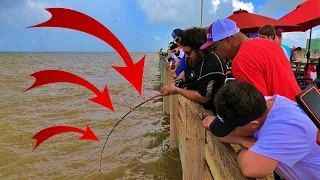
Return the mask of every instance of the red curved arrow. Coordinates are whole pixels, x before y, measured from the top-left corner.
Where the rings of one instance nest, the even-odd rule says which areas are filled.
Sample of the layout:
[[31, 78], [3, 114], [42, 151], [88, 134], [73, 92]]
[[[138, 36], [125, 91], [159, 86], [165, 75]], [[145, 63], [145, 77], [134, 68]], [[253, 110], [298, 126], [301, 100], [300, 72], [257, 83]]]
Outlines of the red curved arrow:
[[98, 88], [97, 88], [92, 84], [86, 80], [78, 76], [71, 73], [59, 70], [42, 70], [44, 71], [39, 71], [30, 75], [31, 76], [35, 77], [36, 80], [33, 85], [24, 91], [25, 92], [31, 89], [47, 84], [61, 82], [71, 83], [80, 85], [90, 90], [97, 95], [97, 97], [89, 99], [91, 101], [101, 105], [109, 109], [114, 112], [114, 109], [108, 92], [108, 88], [106, 85], [105, 87], [103, 91], [104, 92], [100, 92]]
[[81, 140], [92, 140], [99, 141], [99, 140], [95, 134], [93, 132], [88, 125], [86, 125], [86, 129], [85, 131], [81, 129], [69, 126], [55, 126], [44, 129], [39, 132], [32, 137], [32, 139], [36, 139], [37, 141], [35, 146], [33, 150], [31, 151], [33, 151], [42, 143], [51, 137], [58, 134], [68, 132], [76, 132], [84, 135], [78, 139]]
[[133, 85], [140, 95], [142, 94], [142, 82], [144, 65], [145, 59], [145, 54], [140, 61], [135, 64], [134, 63], [130, 55], [124, 46], [114, 34], [108, 29], [100, 23], [91, 17], [77, 11], [69, 9], [63, 8], [46, 8], [46, 10], [50, 12], [52, 16], [49, 20], [40, 24], [28, 27], [28, 28], [41, 27], [55, 27], [71, 29], [90, 34], [102, 40], [108, 44], [116, 50], [123, 60], [127, 67], [119, 67], [111, 66], [116, 70]]

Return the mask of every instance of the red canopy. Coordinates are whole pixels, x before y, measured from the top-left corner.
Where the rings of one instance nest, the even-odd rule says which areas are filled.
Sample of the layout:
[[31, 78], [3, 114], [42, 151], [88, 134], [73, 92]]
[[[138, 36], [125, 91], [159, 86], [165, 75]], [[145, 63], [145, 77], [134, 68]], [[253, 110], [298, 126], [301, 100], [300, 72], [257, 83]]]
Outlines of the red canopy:
[[281, 18], [279, 19], [288, 23], [296, 24], [300, 25], [301, 32], [302, 31], [306, 31], [316, 26], [320, 25], [320, 1], [318, 0], [307, 0], [296, 7], [296, 9], [287, 14]]
[[256, 14], [250, 13], [248, 11], [239, 9], [241, 10], [235, 11], [234, 11], [232, 15], [227, 18], [230, 19], [236, 22], [237, 26], [240, 28], [241, 32], [246, 34], [249, 33], [257, 33], [259, 29], [260, 28], [267, 24], [273, 25], [277, 28], [283, 28], [285, 32], [289, 28], [298, 27], [295, 23], [290, 23], [279, 20], [264, 16]]

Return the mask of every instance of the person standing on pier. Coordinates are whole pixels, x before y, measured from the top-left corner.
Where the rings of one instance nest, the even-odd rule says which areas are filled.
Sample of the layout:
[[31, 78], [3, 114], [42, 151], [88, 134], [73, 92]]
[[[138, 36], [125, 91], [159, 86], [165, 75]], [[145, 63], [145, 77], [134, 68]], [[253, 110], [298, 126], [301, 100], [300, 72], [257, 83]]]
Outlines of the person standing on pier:
[[289, 62], [290, 62], [290, 56], [291, 52], [287, 52], [286, 46], [282, 44], [282, 31], [281, 29], [277, 30], [276, 29], [274, 26], [268, 24], [262, 27], [258, 30], [258, 34], [259, 38], [266, 39], [273, 41], [281, 46], [281, 47]]
[[211, 27], [213, 39], [211, 46], [220, 58], [226, 58], [233, 59], [232, 68], [232, 73], [236, 80], [243, 80], [251, 83], [255, 86], [266, 96], [271, 96], [275, 94], [278, 94], [286, 97], [295, 102], [295, 98], [297, 94], [301, 92], [301, 90], [296, 80], [291, 66], [288, 62], [287, 58], [284, 53], [282, 48], [277, 44], [271, 41], [259, 38], [250, 39], [241, 33], [235, 22], [229, 19], [218, 19]]
[[171, 71], [173, 78], [177, 78], [184, 70], [185, 64], [185, 54], [182, 49], [180, 43], [180, 36], [183, 30], [182, 30], [178, 28], [176, 29], [174, 29], [171, 35], [172, 35], [172, 37], [176, 43], [178, 47], [179, 55], [177, 56], [178, 58], [175, 69], [174, 69]]
[[209, 50], [198, 50], [207, 40], [206, 33], [204, 29], [195, 27], [184, 30], [181, 34], [180, 42], [181, 47], [184, 52], [186, 56], [186, 66], [184, 70], [184, 76], [177, 80], [173, 84], [164, 87], [161, 91], [162, 95], [165, 96], [171, 94], [179, 94], [185, 97], [190, 100], [200, 103], [205, 109], [210, 110], [215, 114], [215, 109], [212, 105], [214, 96], [220, 87], [224, 84], [226, 76], [226, 65], [225, 61], [221, 60], [217, 55], [209, 53]]
[[[250, 39], [241, 33], [235, 22], [229, 19], [219, 19], [209, 26], [207, 31], [212, 31], [212, 40], [207, 42], [211, 46], [204, 46], [200, 49], [205, 49], [209, 47], [214, 51], [215, 51], [220, 58], [226, 58], [233, 59], [232, 68], [232, 73], [236, 80], [243, 80], [251, 83], [261, 91], [264, 96], [271, 96], [277, 94], [288, 98], [293, 101], [296, 101], [294, 97], [301, 92], [301, 90], [295, 78], [291, 67], [281, 47], [277, 44], [273, 42], [258, 38]], [[213, 116], [208, 116], [203, 121], [204, 126], [208, 126], [217, 117]]]
[[[271, 96], [278, 94], [287, 98], [295, 102], [295, 98], [301, 91], [301, 90], [296, 80], [290, 64], [281, 46], [271, 41], [259, 38], [250, 39], [242, 33], [240, 31], [235, 22], [229, 19], [218, 19], [209, 27], [212, 32], [213, 40], [210, 47], [215, 51], [220, 58], [233, 59], [232, 66], [232, 73], [236, 80], [249, 82], [259, 89], [264, 96]], [[206, 128], [218, 118], [214, 116], [208, 116], [202, 122], [204, 127]], [[234, 140], [233, 136], [229, 135], [219, 139], [222, 141]]]

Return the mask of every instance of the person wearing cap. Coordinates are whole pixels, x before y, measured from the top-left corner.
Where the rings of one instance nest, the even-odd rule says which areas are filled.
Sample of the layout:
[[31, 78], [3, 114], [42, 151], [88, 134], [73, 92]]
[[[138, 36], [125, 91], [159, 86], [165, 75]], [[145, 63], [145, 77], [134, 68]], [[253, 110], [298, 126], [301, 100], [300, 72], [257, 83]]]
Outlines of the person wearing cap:
[[[283, 50], [288, 60], [289, 62], [290, 60], [290, 56], [285, 47], [281, 44], [282, 38], [282, 31], [281, 29], [275, 30], [277, 29], [273, 26], [269, 24], [266, 25], [262, 27], [258, 30], [258, 37], [263, 39], [267, 39], [279, 44]], [[290, 53], [291, 55], [291, 50]]]
[[290, 61], [291, 54], [291, 50], [289, 46], [283, 43], [282, 39], [283, 39], [282, 37], [283, 29], [279, 28], [276, 32], [276, 42], [277, 42], [282, 46], [280, 47], [284, 48], [287, 54], [289, 61]]
[[172, 51], [171, 48], [174, 44], [174, 42], [170, 42], [168, 45], [167, 54], [166, 52], [167, 56], [165, 58], [168, 64], [170, 62], [169, 59], [170, 59], [172, 55]]
[[170, 48], [172, 52], [172, 60], [170, 66], [171, 64], [171, 71], [173, 78], [174, 78], [178, 77], [176, 76], [176, 72], [175, 72], [180, 63], [181, 59], [181, 52], [182, 50], [179, 44], [177, 43], [175, 44]]
[[160, 91], [164, 97], [165, 96], [171, 94], [179, 94], [193, 101], [197, 102], [202, 105], [205, 109], [210, 110], [215, 114], [215, 108], [213, 105], [212, 107], [214, 96], [218, 89], [224, 84], [226, 76], [226, 65], [225, 61], [221, 60], [218, 56], [214, 54], [210, 54], [208, 50], [199, 50], [200, 47], [205, 43], [207, 39], [205, 30], [201, 28], [194, 27], [184, 30], [181, 34], [180, 43], [181, 47], [185, 53], [187, 62], [185, 67], [183, 79], [176, 80], [175, 82], [170, 85], [166, 86]]
[[159, 52], [157, 53], [161, 56], [164, 56], [165, 54], [165, 50], [164, 52], [163, 48], [160, 48]]
[[[316, 142], [317, 127], [296, 102], [294, 102], [285, 97], [279, 95], [269, 96], [264, 96], [253, 84], [243, 81], [233, 81], [220, 88], [216, 95], [214, 102], [218, 118], [211, 123], [209, 130], [217, 137], [222, 138], [230, 134], [239, 139], [239, 142], [231, 141], [224, 141], [227, 143], [235, 143], [244, 146], [238, 153], [237, 161], [240, 169], [245, 176], [252, 178], [263, 178], [269, 176], [274, 170], [283, 178], [287, 179], [308, 180], [319, 179], [320, 175], [320, 148]], [[251, 143], [244, 144], [246, 138], [251, 138]]]
[[208, 47], [215, 51], [220, 58], [228, 59], [233, 59], [232, 64], [232, 73], [236, 80], [242, 80], [250, 82], [255, 86], [266, 96], [270, 96], [277, 94], [284, 96], [294, 101], [297, 94], [301, 92], [301, 90], [296, 80], [291, 66], [281, 47], [274, 42], [259, 38], [250, 39], [241, 33], [235, 22], [229, 19], [218, 19], [208, 28], [211, 33], [212, 39], [203, 46], [199, 49], [204, 49]]
[[[301, 90], [295, 78], [292, 68], [285, 55], [282, 48], [277, 44], [272, 41], [268, 41], [264, 39], [258, 38], [250, 39], [242, 33], [240, 31], [235, 22], [229, 19], [219, 19], [209, 26], [207, 31], [211, 32], [212, 40], [208, 40], [206, 44], [199, 49], [204, 49], [209, 47], [214, 51], [215, 51], [220, 58], [229, 59], [233, 59], [232, 64], [232, 74], [236, 80], [240, 80], [248, 82], [254, 85], [265, 96], [271, 96], [278, 94], [287, 98], [295, 102], [296, 95], [300, 93]], [[208, 116], [202, 122], [204, 127], [208, 126], [218, 117], [212, 116]], [[226, 140], [234, 140], [235, 138], [231, 134], [220, 139], [221, 141]]]
[[174, 68], [176, 60], [178, 59], [174, 51], [177, 47], [178, 47], [176, 43], [172, 42], [171, 41], [168, 47], [167, 56], [166, 58], [165, 58], [167, 62], [167, 65], [170, 69], [173, 65]]
[[294, 47], [291, 52], [290, 60], [293, 62], [299, 62], [299, 61], [298, 57], [300, 52], [302, 51], [301, 47]]
[[[185, 65], [185, 54], [180, 46], [180, 35], [182, 31], [181, 29], [177, 28], [176, 30], [175, 28], [171, 34], [172, 37], [177, 44], [178, 46], [177, 50], [179, 53], [178, 57], [177, 55], [178, 61], [177, 59], [175, 70], [174, 68], [171, 72], [173, 77], [175, 78], [179, 77], [179, 75], [183, 72]], [[180, 78], [182, 76], [181, 74]]]

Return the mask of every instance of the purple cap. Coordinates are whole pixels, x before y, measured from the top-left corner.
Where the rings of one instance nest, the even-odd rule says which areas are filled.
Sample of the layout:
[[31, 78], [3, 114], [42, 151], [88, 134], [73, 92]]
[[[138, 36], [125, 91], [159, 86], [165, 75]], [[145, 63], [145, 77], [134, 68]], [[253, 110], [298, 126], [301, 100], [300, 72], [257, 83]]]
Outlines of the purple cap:
[[213, 24], [211, 24], [207, 29], [206, 31], [207, 41], [206, 43], [202, 45], [199, 49], [201, 50], [205, 49], [214, 44], [214, 42], [212, 38], [212, 28]]
[[239, 32], [240, 32], [240, 30], [237, 26], [235, 22], [229, 19], [223, 19], [221, 20], [219, 19], [216, 21], [207, 28], [207, 42], [200, 47], [200, 51], [201, 50], [208, 48], [208, 47], [213, 45], [214, 43], [227, 37], [233, 36], [235, 34]]

